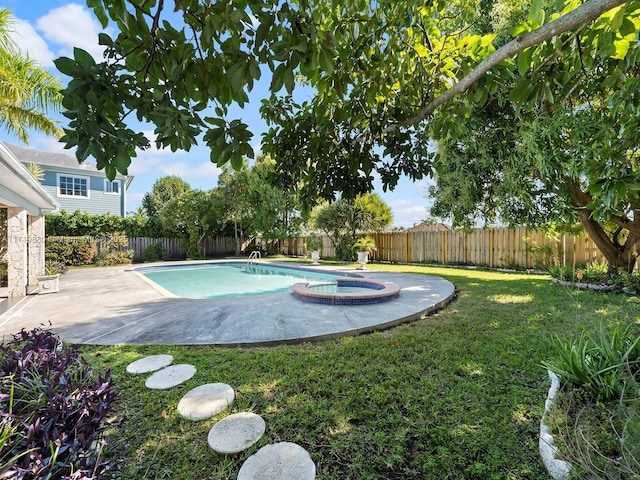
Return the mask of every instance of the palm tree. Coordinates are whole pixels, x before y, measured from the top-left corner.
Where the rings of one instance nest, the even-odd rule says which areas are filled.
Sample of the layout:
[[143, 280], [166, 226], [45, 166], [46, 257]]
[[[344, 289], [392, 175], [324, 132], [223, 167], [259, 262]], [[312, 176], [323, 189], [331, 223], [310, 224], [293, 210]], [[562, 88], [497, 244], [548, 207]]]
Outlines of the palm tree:
[[48, 117], [49, 112], [55, 113], [60, 111], [62, 97], [61, 93], [62, 85], [56, 77], [44, 69], [38, 66], [36, 62], [20, 51], [15, 42], [11, 39], [12, 25], [11, 12], [7, 9], [0, 9], [0, 125], [8, 132], [15, 135], [26, 144], [29, 139], [28, 130], [33, 129], [55, 137], [60, 137], [63, 132], [56, 122]]

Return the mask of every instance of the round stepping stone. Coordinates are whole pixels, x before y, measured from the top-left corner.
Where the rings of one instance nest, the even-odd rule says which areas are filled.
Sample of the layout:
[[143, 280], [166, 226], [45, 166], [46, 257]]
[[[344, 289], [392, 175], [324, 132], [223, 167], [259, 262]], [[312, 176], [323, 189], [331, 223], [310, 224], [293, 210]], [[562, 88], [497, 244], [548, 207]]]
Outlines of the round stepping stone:
[[257, 442], [261, 438], [265, 431], [265, 422], [259, 415], [248, 412], [242, 412], [234, 414], [228, 416], [216, 423], [211, 429], [208, 435], [208, 443], [209, 447], [219, 454], [226, 455], [234, 455], [248, 448]]
[[167, 389], [180, 384], [193, 377], [196, 372], [196, 368], [194, 366], [186, 364], [179, 364], [167, 367], [157, 371], [148, 378], [145, 383], [145, 387], [152, 389]]
[[303, 448], [296, 444], [287, 442], [282, 442], [263, 447], [247, 459], [240, 469], [236, 480], [311, 480], [315, 479], [316, 473], [315, 465], [307, 451]]
[[235, 393], [232, 387], [223, 383], [212, 383], [199, 386], [188, 392], [180, 401], [177, 408], [179, 413], [185, 418], [196, 421], [208, 418], [224, 410], [233, 403], [235, 397]]
[[141, 374], [156, 371], [171, 364], [174, 358], [170, 355], [152, 355], [140, 359], [131, 363], [126, 367], [126, 371], [131, 374]]

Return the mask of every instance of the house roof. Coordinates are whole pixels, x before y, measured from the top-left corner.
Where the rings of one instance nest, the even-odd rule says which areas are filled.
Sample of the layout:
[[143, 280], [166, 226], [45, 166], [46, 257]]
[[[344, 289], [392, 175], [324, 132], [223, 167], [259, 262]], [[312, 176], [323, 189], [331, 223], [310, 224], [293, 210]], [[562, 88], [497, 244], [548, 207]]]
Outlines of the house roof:
[[[81, 171], [85, 173], [91, 172], [104, 175], [103, 171], [98, 170], [95, 163], [87, 162], [79, 163], [75, 157], [64, 153], [48, 152], [31, 149], [4, 142], [5, 144], [18, 159], [23, 163], [27, 164], [32, 163], [47, 166], [51, 166]], [[133, 176], [127, 175], [128, 176], [118, 175], [119, 178], [126, 179], [126, 187], [127, 189], [133, 179]]]
[[39, 216], [45, 213], [55, 211], [60, 208], [59, 204], [29, 172], [16, 156], [4, 143], [0, 142], [0, 202], [3, 206], [20, 207], [24, 208], [31, 215], [35, 215]]
[[437, 223], [433, 224], [422, 224], [406, 229], [407, 232], [415, 232], [436, 231], [446, 231], [450, 230], [450, 227], [442, 223]]

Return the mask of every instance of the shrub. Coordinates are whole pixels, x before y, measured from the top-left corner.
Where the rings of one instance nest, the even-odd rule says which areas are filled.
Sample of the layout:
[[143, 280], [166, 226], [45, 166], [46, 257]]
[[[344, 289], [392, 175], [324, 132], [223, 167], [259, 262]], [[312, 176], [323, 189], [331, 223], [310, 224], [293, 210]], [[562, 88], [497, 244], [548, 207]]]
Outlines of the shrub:
[[63, 344], [59, 338], [46, 329], [38, 328], [30, 331], [23, 330], [10, 341], [1, 345], [0, 374], [0, 477], [21, 479], [94, 478], [109, 467], [101, 461], [99, 453], [102, 442], [103, 423], [117, 394], [113, 388], [109, 371], [95, 377], [85, 361], [74, 348]]
[[147, 261], [168, 260], [169, 255], [165, 247], [159, 242], [155, 242], [145, 248], [142, 252], [142, 260]]
[[45, 264], [45, 273], [49, 275], [58, 274], [64, 274], [68, 270], [68, 266], [64, 262], [58, 261], [48, 260]]
[[100, 252], [96, 259], [96, 265], [103, 266], [107, 266], [127, 264], [131, 263], [135, 252], [131, 249], [126, 249], [128, 242], [127, 236], [122, 232], [114, 232], [116, 233], [105, 234], [101, 234], [99, 241], [100, 243]]
[[612, 278], [612, 283], [617, 287], [622, 290], [623, 289], [629, 293], [636, 293], [640, 292], [640, 271], [634, 271], [633, 273], [629, 273], [622, 269], [617, 272], [617, 275]]
[[546, 367], [558, 375], [564, 383], [576, 386], [585, 390], [596, 400], [604, 401], [625, 398], [627, 386], [640, 381], [640, 325], [630, 324], [623, 329], [617, 327], [609, 337], [601, 332], [597, 338], [584, 331], [577, 339], [568, 341], [556, 339], [555, 346], [558, 356], [556, 360], [543, 363]]
[[554, 278], [565, 281], [572, 281], [576, 280], [575, 272], [571, 266], [566, 266], [558, 265], [556, 266], [551, 266], [548, 268], [550, 275]]
[[45, 245], [45, 258], [49, 261], [55, 261], [74, 266], [91, 264], [94, 261], [96, 250], [95, 240], [91, 237], [86, 236], [82, 237], [47, 237]]
[[577, 478], [602, 478], [620, 480], [640, 477], [640, 363], [640, 326], [632, 323], [623, 328], [619, 326], [609, 335], [601, 333], [595, 337], [586, 333], [572, 341], [555, 341], [559, 359], [544, 364], [560, 377], [565, 387], [559, 396], [553, 417], [554, 431], [564, 458], [576, 468]]

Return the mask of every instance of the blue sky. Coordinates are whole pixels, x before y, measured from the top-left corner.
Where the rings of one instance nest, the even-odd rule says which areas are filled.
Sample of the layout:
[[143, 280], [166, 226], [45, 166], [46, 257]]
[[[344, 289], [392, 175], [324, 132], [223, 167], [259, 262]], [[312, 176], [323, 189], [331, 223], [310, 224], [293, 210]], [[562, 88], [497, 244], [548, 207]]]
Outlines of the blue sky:
[[[78, 46], [90, 52], [99, 61], [102, 51], [96, 40], [101, 27], [83, 2], [71, 2], [63, 0], [0, 0], [0, 7], [12, 11], [16, 20], [14, 38], [21, 48], [51, 72], [59, 75], [53, 64], [53, 60], [61, 56], [72, 56], [73, 47]], [[196, 146], [189, 152], [173, 152], [153, 148], [139, 153], [133, 160], [129, 173], [135, 177], [127, 193], [127, 211], [137, 210], [143, 196], [158, 178], [168, 175], [179, 175], [194, 188], [207, 190], [216, 187], [220, 170], [209, 161], [209, 152], [206, 147]], [[394, 214], [394, 227], [410, 227], [421, 222], [428, 215], [426, 195], [427, 182], [413, 182], [403, 177], [393, 192], [383, 192], [380, 186], [376, 190], [392, 209]], [[267, 95], [268, 79], [263, 78], [253, 90], [250, 103], [242, 110], [236, 109], [232, 118], [241, 118], [254, 134], [254, 151], [259, 152], [261, 133], [267, 129], [259, 114], [260, 99]], [[64, 149], [56, 139], [33, 133], [28, 147], [40, 150], [73, 153]], [[4, 131], [0, 131], [0, 139], [21, 145], [17, 139]]]

